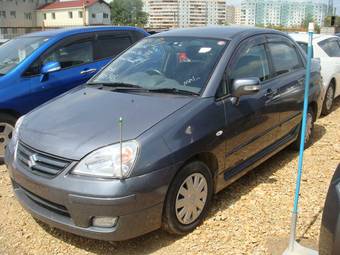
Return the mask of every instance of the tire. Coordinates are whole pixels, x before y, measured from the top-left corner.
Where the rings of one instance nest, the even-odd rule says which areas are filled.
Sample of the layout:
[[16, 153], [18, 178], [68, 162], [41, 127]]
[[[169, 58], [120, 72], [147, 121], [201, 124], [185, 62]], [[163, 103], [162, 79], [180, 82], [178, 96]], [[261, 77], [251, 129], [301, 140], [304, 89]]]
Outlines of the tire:
[[322, 111], [322, 115], [326, 116], [327, 115], [332, 111], [333, 104], [334, 102], [335, 90], [335, 86], [334, 82], [331, 82], [326, 92], [323, 104]]
[[[176, 176], [170, 186], [167, 193], [163, 215], [163, 229], [172, 234], [183, 235], [192, 231], [200, 224], [202, 223], [207, 214], [213, 193], [213, 180], [212, 175], [208, 167], [203, 163], [199, 161], [194, 161], [183, 167]], [[191, 189], [186, 185], [190, 183], [194, 185], [190, 187], [196, 187], [196, 189]], [[185, 197], [183, 194], [183, 188], [187, 193]], [[195, 212], [190, 211], [195, 207]], [[194, 193], [189, 191], [195, 190]], [[188, 213], [182, 213], [186, 211]]]
[[[305, 148], [307, 148], [311, 145], [313, 141], [314, 125], [315, 119], [315, 115], [313, 109], [309, 107], [307, 115], [307, 122], [306, 135], [305, 144]], [[300, 142], [301, 138], [302, 128], [300, 127], [299, 135], [298, 136], [294, 143], [292, 144], [293, 148], [293, 149], [298, 150], [300, 149]]]
[[0, 163], [3, 163], [4, 161], [4, 157], [5, 147], [11, 139], [13, 130], [14, 130], [15, 124], [17, 120], [17, 118], [9, 114], [3, 113], [1, 113], [0, 116]]

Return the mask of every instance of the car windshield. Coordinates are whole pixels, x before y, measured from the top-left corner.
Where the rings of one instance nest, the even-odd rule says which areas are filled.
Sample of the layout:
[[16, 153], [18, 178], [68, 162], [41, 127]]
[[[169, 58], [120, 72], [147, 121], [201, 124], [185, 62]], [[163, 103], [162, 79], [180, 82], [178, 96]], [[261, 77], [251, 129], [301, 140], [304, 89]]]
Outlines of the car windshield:
[[224, 40], [180, 37], [155, 37], [153, 38], [146, 38], [121, 55], [110, 64], [88, 84], [101, 84], [111, 86], [118, 86], [122, 87], [127, 86], [131, 88], [141, 88], [150, 91], [174, 91], [190, 92], [198, 94], [203, 89], [228, 42]]
[[13, 69], [28, 57], [38, 48], [49, 39], [46, 37], [20, 37], [22, 38], [13, 39], [4, 44], [0, 46], [0, 75], [5, 75]]

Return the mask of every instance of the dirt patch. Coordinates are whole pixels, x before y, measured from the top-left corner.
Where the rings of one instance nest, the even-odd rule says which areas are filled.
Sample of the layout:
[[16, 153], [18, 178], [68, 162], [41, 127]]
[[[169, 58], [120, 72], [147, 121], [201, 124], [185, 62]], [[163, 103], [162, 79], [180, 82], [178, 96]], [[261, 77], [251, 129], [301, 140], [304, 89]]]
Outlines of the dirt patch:
[[[42, 223], [38, 223], [22, 208], [14, 197], [11, 188], [10, 181], [4, 166], [0, 167], [0, 254], [102, 254], [254, 254], [272, 254], [285, 247], [289, 233], [290, 219], [294, 193], [297, 164], [297, 153], [286, 149], [251, 172], [220, 193], [215, 197], [208, 217], [204, 223], [190, 234], [183, 237], [172, 236], [160, 230], [132, 240], [123, 242], [108, 242], [92, 240], [76, 236], [50, 227]], [[317, 248], [322, 211], [326, 194], [330, 180], [337, 165], [340, 161], [340, 100], [336, 100], [335, 110], [328, 116], [318, 120], [315, 127], [315, 143], [305, 151], [304, 172], [302, 178], [300, 209], [298, 225], [298, 238], [309, 246]]]

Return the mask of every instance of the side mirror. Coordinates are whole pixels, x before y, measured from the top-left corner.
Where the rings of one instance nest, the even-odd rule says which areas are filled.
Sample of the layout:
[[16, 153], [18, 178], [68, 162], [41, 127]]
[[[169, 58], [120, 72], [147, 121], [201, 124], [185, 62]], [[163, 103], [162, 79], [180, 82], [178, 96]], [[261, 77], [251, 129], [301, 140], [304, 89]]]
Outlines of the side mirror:
[[41, 76], [40, 81], [43, 82], [47, 80], [48, 78], [48, 74], [59, 70], [61, 69], [60, 63], [56, 61], [50, 61], [52, 62], [48, 62], [42, 66], [41, 71]]
[[233, 84], [232, 85], [232, 96], [239, 98], [242, 96], [255, 94], [259, 92], [261, 88], [261, 86], [259, 78], [255, 77], [250, 77], [252, 78], [248, 78], [238, 79], [234, 80]]
[[42, 66], [41, 70], [41, 74], [45, 75], [49, 73], [57, 71], [61, 69], [60, 63], [56, 61], [50, 61], [52, 62], [48, 62]]

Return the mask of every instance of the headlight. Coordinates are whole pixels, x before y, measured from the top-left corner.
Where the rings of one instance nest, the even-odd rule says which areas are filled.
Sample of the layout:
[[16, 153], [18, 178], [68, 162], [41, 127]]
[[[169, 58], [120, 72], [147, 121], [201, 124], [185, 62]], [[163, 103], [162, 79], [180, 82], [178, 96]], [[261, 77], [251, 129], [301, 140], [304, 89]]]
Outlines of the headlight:
[[15, 125], [15, 127], [12, 134], [12, 139], [14, 143], [16, 143], [18, 139], [18, 136], [19, 130], [24, 119], [25, 115], [24, 115], [20, 117], [17, 121]]
[[81, 160], [72, 172], [73, 174], [82, 175], [101, 177], [108, 178], [119, 178], [117, 179], [127, 178], [131, 172], [135, 163], [138, 151], [138, 143], [135, 141], [122, 142], [122, 151], [119, 143], [114, 145], [108, 146], [97, 150], [91, 153]]

